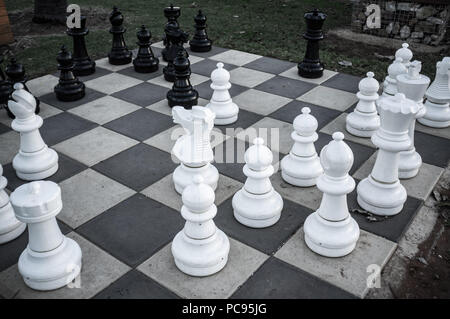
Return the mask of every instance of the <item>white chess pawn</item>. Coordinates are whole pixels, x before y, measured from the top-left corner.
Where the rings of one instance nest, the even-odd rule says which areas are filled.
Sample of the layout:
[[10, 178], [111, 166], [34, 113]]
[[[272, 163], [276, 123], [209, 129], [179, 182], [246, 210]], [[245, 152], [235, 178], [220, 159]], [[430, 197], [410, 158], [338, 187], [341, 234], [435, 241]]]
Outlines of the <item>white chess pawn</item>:
[[444, 57], [442, 61], [437, 62], [436, 67], [436, 77], [426, 92], [425, 96], [426, 98], [425, 106], [426, 110], [425, 114], [422, 118], [418, 119], [419, 123], [430, 127], [439, 128], [445, 128], [450, 126], [450, 57]]
[[175, 237], [172, 243], [171, 249], [176, 266], [183, 272], [192, 276], [206, 276], [211, 275], [221, 270], [227, 263], [230, 246], [228, 237], [221, 230], [217, 228], [213, 220], [217, 212], [217, 208], [214, 204], [215, 196], [213, 189], [208, 185], [203, 182], [203, 178], [199, 175], [195, 175], [193, 184], [188, 185], [184, 190], [182, 194], [182, 199], [183, 205], [181, 209], [181, 215], [186, 221], [184, 228]]
[[274, 189], [269, 178], [274, 172], [274, 168], [272, 165], [273, 155], [269, 148], [265, 146], [263, 138], [255, 138], [253, 144], [245, 153], [245, 163], [243, 171], [247, 178], [243, 188], [236, 192], [232, 200], [232, 205], [235, 217], [240, 223], [253, 228], [262, 228], [270, 226], [274, 224], [279, 220], [283, 206], [283, 201], [281, 196]]
[[359, 82], [359, 92], [356, 94], [359, 101], [354, 111], [347, 115], [346, 120], [346, 129], [350, 134], [361, 137], [369, 137], [380, 127], [380, 120], [377, 112], [375, 103], [378, 98], [379, 83], [374, 77], [374, 72], [368, 72], [366, 77]]
[[416, 102], [406, 98], [403, 93], [397, 93], [395, 96], [380, 98], [377, 102], [378, 109], [381, 121], [381, 126], [371, 137], [373, 144], [379, 148], [375, 164], [369, 176], [361, 181], [357, 187], [357, 200], [359, 205], [364, 209], [372, 213], [379, 215], [395, 215], [401, 211], [407, 198], [407, 194], [405, 189], [400, 183], [398, 177], [398, 170], [399, 152], [408, 150], [412, 144], [408, 134], [408, 130], [418, 111], [418, 106]]
[[355, 187], [355, 183], [353, 178], [348, 173], [352, 166], [354, 159], [353, 154], [349, 146], [343, 141], [344, 135], [340, 132], [333, 133], [333, 140], [323, 148], [320, 154], [320, 159], [325, 173], [318, 178], [317, 187], [323, 192], [323, 196], [319, 209], [315, 212], [308, 216], [304, 224], [305, 242], [310, 249], [318, 254], [328, 257], [340, 257], [349, 254], [355, 247], [360, 234], [359, 227], [355, 220], [350, 215], [347, 204], [347, 194], [351, 192]]
[[397, 87], [397, 77], [398, 75], [407, 73], [407, 71], [406, 67], [402, 62], [402, 58], [398, 57], [397, 57], [393, 63], [388, 67], [388, 77], [387, 75], [383, 84], [383, 91], [382, 96], [393, 96], [398, 92]]
[[314, 143], [318, 139], [318, 135], [316, 132], [318, 125], [317, 119], [310, 114], [311, 110], [307, 107], [302, 107], [302, 113], [296, 117], [293, 123], [294, 130], [291, 134], [291, 138], [294, 140], [294, 144], [289, 154], [284, 157], [281, 162], [281, 175], [284, 181], [295, 186], [306, 187], [315, 185], [317, 179], [323, 172], [318, 155], [315, 148]]
[[8, 107], [16, 117], [12, 122], [11, 127], [16, 131], [20, 133], [20, 149], [18, 153], [14, 158], [12, 164], [18, 177], [28, 181], [44, 179], [54, 174], [58, 169], [58, 155], [54, 150], [47, 147], [40, 134], [39, 129], [42, 125], [43, 121], [41, 117], [35, 114], [36, 101], [33, 95], [26, 91], [22, 83], [17, 83], [13, 86], [15, 90], [12, 94], [12, 98], [8, 103]]
[[81, 268], [82, 253], [78, 244], [73, 240], [63, 235], [60, 230], [55, 217], [62, 210], [61, 189], [57, 184], [49, 181], [35, 181], [18, 187], [11, 195], [10, 199], [17, 218], [28, 225], [29, 240], [27, 248], [23, 251], [19, 259], [18, 268], [26, 284], [33, 289], [46, 291], [62, 287], [70, 283], [79, 275]]
[[407, 43], [403, 43], [402, 46], [402, 48], [398, 49], [395, 53], [395, 58], [401, 57], [400, 58], [402, 59], [402, 63], [406, 66], [411, 60], [413, 56], [413, 54], [411, 50], [409, 48], [409, 44]]
[[224, 64], [219, 62], [216, 69], [211, 73], [211, 80], [212, 82], [210, 86], [213, 90], [213, 94], [211, 100], [205, 107], [209, 109], [215, 114], [214, 124], [219, 125], [225, 125], [233, 123], [237, 121], [239, 109], [237, 105], [233, 102], [231, 97], [229, 93], [229, 89], [231, 88], [230, 77], [230, 73], [223, 68]]
[[5, 190], [7, 183], [7, 179], [3, 175], [3, 168], [0, 164], [0, 244], [8, 242], [16, 238], [22, 234], [26, 228], [26, 224], [23, 223], [16, 219], [15, 214], [8, 195]]
[[173, 174], [173, 179], [176, 191], [181, 194], [186, 186], [192, 183], [194, 176], [200, 174], [203, 178], [205, 183], [211, 186], [214, 191], [217, 187], [219, 176], [218, 170], [211, 163], [214, 157], [210, 141], [211, 132], [214, 126], [214, 114], [207, 108], [200, 106], [193, 106], [191, 110], [187, 110], [180, 106], [175, 106], [172, 111], [174, 122], [179, 124], [185, 129], [186, 134], [179, 137], [174, 146], [171, 152], [182, 162], [175, 170]]
[[[414, 101], [418, 104], [419, 108], [418, 112], [416, 114], [416, 119], [423, 117], [425, 113], [425, 109], [423, 102], [424, 95], [430, 83], [430, 80], [427, 76], [420, 74], [421, 66], [421, 61], [414, 61], [407, 64], [408, 72], [407, 74], [402, 74], [397, 77], [397, 87], [399, 92], [405, 94], [406, 97]], [[417, 175], [422, 164], [422, 160], [420, 154], [416, 150], [414, 146], [414, 142], [415, 120], [413, 120], [409, 128], [409, 137], [411, 141], [411, 147], [406, 151], [400, 152], [399, 159], [399, 178], [402, 179], [411, 178]]]

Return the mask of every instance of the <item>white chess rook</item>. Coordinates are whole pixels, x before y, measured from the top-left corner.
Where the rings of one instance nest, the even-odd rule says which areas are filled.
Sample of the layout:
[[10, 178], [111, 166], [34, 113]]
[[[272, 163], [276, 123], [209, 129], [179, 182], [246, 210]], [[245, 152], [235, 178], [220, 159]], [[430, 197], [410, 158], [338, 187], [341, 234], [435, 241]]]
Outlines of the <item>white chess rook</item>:
[[374, 133], [371, 138], [373, 144], [379, 148], [375, 164], [372, 171], [369, 176], [361, 181], [357, 187], [357, 200], [359, 205], [364, 209], [372, 213], [379, 215], [395, 215], [401, 211], [407, 198], [407, 194], [405, 189], [400, 183], [398, 177], [398, 168], [399, 152], [408, 150], [412, 144], [408, 134], [408, 130], [418, 111], [418, 106], [416, 102], [406, 98], [403, 93], [398, 93], [392, 97], [379, 98], [377, 105], [381, 120], [381, 128]]
[[7, 179], [3, 175], [3, 168], [0, 164], [0, 244], [8, 242], [16, 238], [22, 234], [26, 228], [26, 224], [23, 223], [16, 219], [15, 214], [8, 195], [5, 190], [7, 183]]
[[180, 124], [185, 130], [186, 134], [179, 137], [174, 146], [172, 152], [178, 159], [181, 163], [175, 170], [173, 174], [173, 179], [176, 191], [181, 194], [186, 186], [192, 183], [195, 175], [201, 175], [205, 183], [211, 186], [214, 191], [217, 187], [219, 176], [218, 170], [211, 164], [214, 158], [210, 140], [211, 131], [214, 125], [214, 114], [207, 108], [200, 106], [193, 106], [191, 110], [187, 110], [180, 106], [175, 106], [172, 111], [174, 122]]
[[407, 71], [406, 66], [402, 63], [403, 59], [401, 57], [397, 57], [393, 63], [388, 67], [388, 75], [385, 79], [383, 85], [383, 91], [382, 96], [386, 97], [387, 96], [393, 96], [398, 92], [397, 87], [397, 77], [398, 75], [407, 73]]
[[14, 208], [17, 219], [28, 225], [29, 241], [27, 247], [22, 253], [19, 259], [18, 268], [26, 284], [33, 289], [45, 291], [60, 288], [72, 282], [80, 274], [82, 256], [81, 249], [76, 242], [62, 234], [56, 220], [56, 215], [62, 210], [61, 189], [57, 184], [49, 181], [35, 181], [18, 187], [11, 195], [11, 203]]
[[294, 130], [291, 134], [291, 138], [294, 140], [294, 144], [288, 155], [283, 158], [281, 162], [281, 175], [284, 181], [292, 185], [303, 187], [307, 187], [314, 186], [318, 177], [323, 173], [319, 157], [317, 154], [314, 143], [318, 139], [318, 135], [316, 132], [318, 125], [317, 120], [310, 114], [311, 110], [307, 107], [304, 107], [301, 114], [296, 117], [293, 123]]
[[184, 190], [182, 194], [182, 199], [183, 205], [181, 209], [181, 215], [186, 221], [184, 228], [175, 237], [172, 243], [171, 249], [176, 266], [183, 272], [192, 276], [209, 276], [221, 270], [227, 263], [230, 246], [228, 238], [221, 230], [217, 228], [213, 220], [217, 212], [217, 208], [214, 204], [215, 196], [213, 189], [208, 185], [204, 183], [203, 179], [200, 175], [196, 175], [193, 180], [193, 184], [188, 185]]
[[12, 164], [19, 178], [29, 181], [45, 179], [54, 174], [58, 169], [58, 155], [54, 150], [47, 147], [40, 134], [39, 129], [42, 125], [43, 121], [41, 117], [35, 114], [36, 101], [33, 95], [26, 91], [21, 83], [17, 83], [13, 86], [15, 90], [12, 94], [12, 100], [8, 101], [8, 106], [11, 111], [16, 117], [12, 122], [11, 127], [16, 131], [20, 133], [20, 149], [18, 153], [14, 158]]
[[360, 234], [359, 227], [355, 220], [350, 215], [347, 204], [347, 194], [351, 192], [355, 187], [355, 183], [353, 178], [348, 173], [352, 166], [354, 159], [353, 154], [349, 146], [343, 141], [344, 135], [340, 132], [334, 132], [332, 141], [321, 150], [320, 159], [325, 173], [318, 178], [317, 187], [323, 192], [323, 196], [319, 209], [315, 212], [308, 216], [304, 224], [305, 242], [310, 249], [318, 254], [328, 257], [339, 257], [347, 255], [354, 250]]
[[380, 120], [377, 112], [375, 103], [379, 97], [378, 93], [379, 87], [379, 83], [374, 77], [374, 72], [368, 72], [366, 77], [359, 82], [359, 91], [356, 96], [359, 100], [354, 111], [347, 115], [346, 120], [346, 130], [351, 134], [360, 137], [369, 137], [380, 127]]
[[236, 122], [238, 118], [239, 107], [233, 102], [231, 97], [229, 93], [229, 89], [231, 88], [230, 79], [230, 73], [223, 68], [224, 64], [219, 62], [216, 69], [211, 73], [211, 80], [212, 82], [210, 86], [213, 90], [213, 94], [211, 100], [205, 107], [209, 109], [215, 114], [214, 124], [219, 125], [227, 125]]
[[439, 128], [445, 128], [450, 126], [450, 57], [444, 57], [442, 61], [437, 62], [436, 67], [436, 75], [434, 80], [426, 92], [425, 96], [426, 98], [425, 106], [426, 110], [425, 114], [422, 118], [418, 119], [419, 123], [430, 127]]
[[[414, 61], [407, 64], [408, 73], [399, 75], [397, 78], [397, 86], [399, 92], [405, 94], [406, 97], [414, 101], [418, 104], [419, 108], [415, 118], [418, 119], [424, 116], [425, 112], [425, 108], [423, 102], [424, 95], [430, 83], [430, 79], [426, 76], [420, 74], [421, 66], [421, 61]], [[409, 130], [409, 137], [411, 141], [411, 147], [406, 151], [399, 152], [399, 178], [404, 179], [411, 178], [417, 175], [422, 164], [422, 160], [420, 155], [415, 149], [414, 144], [415, 120], [413, 120], [410, 125]]]
[[273, 155], [269, 148], [265, 146], [263, 138], [255, 138], [253, 144], [245, 153], [245, 163], [243, 171], [247, 178], [243, 188], [236, 192], [232, 200], [232, 205], [234, 213], [234, 217], [242, 224], [254, 228], [262, 228], [272, 226], [279, 220], [283, 206], [283, 201], [281, 196], [274, 189], [270, 181], [270, 177], [274, 172], [274, 168], [272, 165]]

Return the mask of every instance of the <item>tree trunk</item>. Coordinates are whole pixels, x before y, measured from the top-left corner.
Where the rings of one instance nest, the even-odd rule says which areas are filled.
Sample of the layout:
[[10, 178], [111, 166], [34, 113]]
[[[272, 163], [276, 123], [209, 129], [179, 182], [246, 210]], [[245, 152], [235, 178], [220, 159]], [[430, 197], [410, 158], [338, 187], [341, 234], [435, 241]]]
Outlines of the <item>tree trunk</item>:
[[34, 0], [34, 11], [33, 22], [38, 23], [46, 23], [50, 22], [64, 24], [66, 23], [66, 16], [67, 0]]

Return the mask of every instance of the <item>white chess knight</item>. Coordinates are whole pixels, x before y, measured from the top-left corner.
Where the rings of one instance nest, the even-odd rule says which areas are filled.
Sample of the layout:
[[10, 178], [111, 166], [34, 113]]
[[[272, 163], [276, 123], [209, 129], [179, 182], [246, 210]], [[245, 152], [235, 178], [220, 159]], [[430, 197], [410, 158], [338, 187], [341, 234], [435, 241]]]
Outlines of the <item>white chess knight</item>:
[[402, 63], [403, 59], [401, 57], [397, 57], [393, 63], [388, 67], [388, 77], [387, 75], [383, 84], [383, 91], [382, 96], [393, 96], [398, 92], [397, 87], [397, 77], [398, 75], [407, 73], [407, 71], [406, 66]]
[[398, 178], [399, 152], [408, 150], [411, 146], [411, 141], [408, 134], [411, 123], [414, 120], [419, 108], [418, 104], [414, 101], [406, 98], [403, 93], [397, 93], [396, 96], [380, 98], [377, 103], [381, 121], [381, 126], [371, 137], [373, 144], [379, 148], [375, 164], [369, 176], [361, 181], [357, 187], [357, 200], [359, 205], [364, 209], [374, 214], [387, 216], [399, 213], [402, 209], [407, 198], [407, 194], [405, 188], [400, 183]]
[[304, 224], [305, 242], [310, 249], [318, 254], [328, 257], [340, 257], [349, 254], [355, 247], [360, 234], [359, 227], [355, 220], [350, 215], [347, 204], [347, 194], [351, 192], [355, 187], [355, 183], [353, 178], [348, 173], [352, 166], [354, 159], [353, 154], [349, 146], [343, 141], [344, 137], [343, 133], [336, 131], [333, 135], [333, 140], [323, 148], [320, 154], [320, 159], [324, 170], [324, 174], [320, 176], [317, 182], [317, 187], [323, 192], [323, 196], [319, 209], [315, 212], [308, 216]]
[[243, 188], [236, 192], [232, 200], [232, 205], [235, 218], [242, 224], [254, 228], [262, 228], [272, 226], [279, 220], [283, 206], [283, 200], [279, 193], [276, 192], [271, 184], [270, 177], [274, 172], [274, 168], [272, 165], [273, 155], [270, 149], [263, 144], [264, 140], [261, 138], [255, 138], [252, 145], [244, 154], [246, 164], [244, 166], [243, 171], [247, 178]]
[[442, 61], [437, 62], [436, 67], [436, 75], [434, 80], [427, 90], [425, 95], [426, 99], [425, 105], [426, 111], [424, 116], [418, 120], [418, 122], [429, 127], [440, 128], [445, 128], [450, 126], [450, 57], [444, 57]]
[[368, 72], [366, 77], [359, 82], [359, 91], [356, 96], [359, 100], [354, 111], [347, 115], [346, 120], [346, 129], [350, 134], [361, 137], [369, 137], [380, 127], [380, 119], [378, 115], [375, 102], [377, 101], [379, 97], [378, 93], [379, 87], [379, 83], [374, 77], [374, 72]]
[[172, 243], [171, 250], [176, 266], [183, 272], [192, 276], [206, 276], [211, 275], [219, 271], [226, 265], [230, 248], [229, 239], [221, 230], [217, 228], [213, 220], [217, 212], [217, 208], [214, 204], [215, 196], [213, 189], [208, 185], [203, 182], [203, 178], [199, 175], [193, 177], [193, 184], [188, 185], [184, 190], [182, 194], [182, 199], [183, 205], [181, 209], [181, 215], [186, 221], [184, 228], [175, 237]]
[[11, 111], [16, 117], [12, 122], [11, 127], [16, 131], [20, 133], [20, 149], [18, 153], [14, 158], [12, 164], [18, 177], [28, 181], [44, 179], [54, 174], [58, 169], [58, 155], [54, 150], [47, 147], [40, 134], [39, 129], [42, 125], [43, 121], [41, 117], [35, 114], [36, 101], [33, 95], [26, 91], [21, 83], [16, 83], [12, 95], [12, 99], [8, 101], [8, 106]]
[[200, 174], [203, 178], [205, 183], [211, 186], [214, 191], [217, 187], [219, 176], [218, 170], [211, 164], [214, 158], [210, 140], [211, 132], [214, 126], [214, 113], [202, 106], [193, 106], [191, 110], [187, 110], [180, 106], [175, 106], [172, 110], [173, 118], [174, 122], [181, 125], [184, 129], [186, 133], [178, 138], [171, 152], [178, 158], [181, 163], [175, 170], [173, 174], [173, 179], [176, 191], [181, 195], [184, 188], [193, 182], [193, 176]]
[[5, 190], [5, 188], [7, 185], [7, 179], [3, 175], [3, 168], [0, 163], [0, 244], [8, 242], [16, 238], [22, 234], [26, 228], [26, 224], [23, 223], [16, 219], [15, 214], [8, 195]]
[[229, 93], [229, 89], [231, 88], [230, 79], [230, 74], [227, 70], [223, 68], [224, 64], [219, 62], [216, 69], [211, 73], [211, 80], [212, 82], [210, 86], [213, 90], [213, 94], [211, 100], [205, 107], [209, 109], [215, 114], [214, 124], [219, 125], [225, 125], [233, 123], [237, 121], [238, 117], [239, 107], [233, 102], [231, 97]]
[[283, 158], [281, 162], [281, 175], [284, 181], [292, 185], [303, 187], [307, 187], [315, 185], [317, 179], [323, 172], [319, 157], [317, 154], [314, 143], [318, 139], [318, 135], [316, 132], [318, 125], [317, 119], [310, 114], [311, 110], [307, 107], [302, 107], [302, 113], [296, 117], [293, 123], [294, 130], [290, 136], [294, 140], [294, 144], [288, 155]]
[[29, 241], [27, 246], [19, 258], [18, 269], [26, 284], [33, 289], [45, 291], [59, 288], [70, 284], [80, 273], [82, 261], [82, 253], [78, 244], [73, 240], [63, 235], [60, 230], [55, 217], [62, 210], [61, 189], [57, 184], [49, 181], [35, 181], [18, 187], [11, 195], [11, 203], [14, 208], [17, 219], [28, 225]]
[[[427, 76], [420, 74], [421, 68], [421, 61], [414, 61], [407, 64], [408, 73], [397, 76], [397, 87], [399, 92], [405, 94], [406, 97], [414, 101], [418, 104], [419, 108], [418, 112], [416, 114], [416, 119], [423, 117], [425, 113], [425, 109], [423, 102], [424, 95], [430, 83], [430, 80]], [[399, 159], [399, 178], [404, 179], [411, 178], [417, 175], [422, 164], [422, 160], [420, 155], [416, 150], [414, 146], [414, 142], [415, 120], [413, 120], [410, 125], [409, 130], [409, 137], [411, 141], [411, 147], [406, 151], [400, 152]]]
[[411, 60], [413, 56], [413, 54], [411, 50], [409, 48], [409, 44], [407, 43], [403, 43], [402, 46], [402, 48], [398, 49], [395, 53], [395, 58], [401, 57], [400, 58], [402, 59], [402, 63], [406, 66]]

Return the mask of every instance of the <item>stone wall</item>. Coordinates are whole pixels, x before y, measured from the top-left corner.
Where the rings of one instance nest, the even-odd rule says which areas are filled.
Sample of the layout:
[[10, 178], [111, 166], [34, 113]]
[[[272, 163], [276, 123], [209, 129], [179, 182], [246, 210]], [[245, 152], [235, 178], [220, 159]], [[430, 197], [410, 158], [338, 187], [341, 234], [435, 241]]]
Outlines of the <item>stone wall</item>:
[[[407, 42], [416, 42], [434, 46], [450, 42], [449, 32], [450, 5], [448, 1], [431, 1], [433, 0], [404, 2], [379, 0], [350, 0], [353, 4], [351, 27], [353, 31], [391, 38], [401, 39]], [[379, 5], [380, 11], [381, 24], [380, 28], [368, 28], [366, 22], [372, 12], [366, 15], [366, 8], [371, 4]]]

